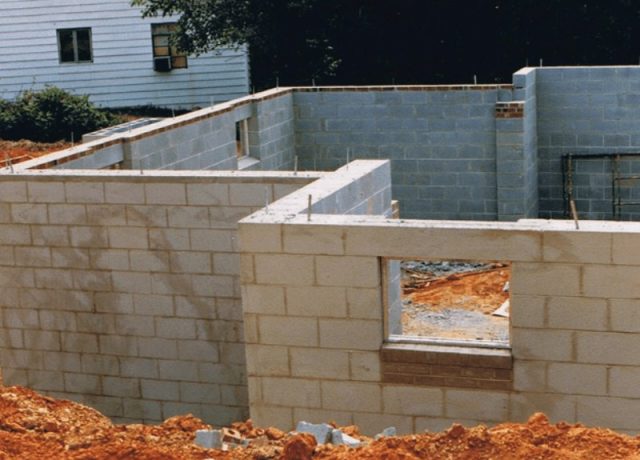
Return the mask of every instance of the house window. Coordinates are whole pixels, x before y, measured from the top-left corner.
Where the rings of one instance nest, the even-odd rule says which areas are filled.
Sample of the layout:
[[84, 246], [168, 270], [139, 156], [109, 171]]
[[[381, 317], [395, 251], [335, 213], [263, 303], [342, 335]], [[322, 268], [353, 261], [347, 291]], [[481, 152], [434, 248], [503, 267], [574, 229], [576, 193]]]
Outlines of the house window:
[[182, 53], [176, 46], [170, 43], [170, 39], [176, 28], [176, 23], [165, 23], [163, 24], [152, 24], [152, 36], [154, 63], [154, 69], [158, 71], [169, 71], [172, 69], [187, 68], [188, 66], [186, 54]]
[[59, 53], [59, 59], [61, 63], [75, 63], [92, 62], [92, 53], [91, 28], [80, 28], [78, 29], [61, 29], [57, 30]]

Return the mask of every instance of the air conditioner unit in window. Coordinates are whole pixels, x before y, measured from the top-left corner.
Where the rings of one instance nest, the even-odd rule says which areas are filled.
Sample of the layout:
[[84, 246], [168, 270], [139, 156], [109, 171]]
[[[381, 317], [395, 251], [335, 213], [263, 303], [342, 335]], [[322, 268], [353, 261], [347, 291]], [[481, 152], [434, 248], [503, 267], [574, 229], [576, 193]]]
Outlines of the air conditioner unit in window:
[[171, 58], [169, 57], [158, 57], [154, 58], [154, 70], [160, 72], [167, 72], [171, 70]]

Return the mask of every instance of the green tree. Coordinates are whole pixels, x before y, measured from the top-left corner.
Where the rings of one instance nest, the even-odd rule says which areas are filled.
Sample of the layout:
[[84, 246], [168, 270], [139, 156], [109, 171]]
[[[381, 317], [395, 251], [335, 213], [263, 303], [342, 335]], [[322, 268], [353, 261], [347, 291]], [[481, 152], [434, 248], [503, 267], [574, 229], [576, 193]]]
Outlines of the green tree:
[[177, 35], [174, 39], [179, 48], [189, 53], [197, 54], [223, 47], [235, 47], [247, 45], [250, 53], [253, 84], [259, 89], [275, 86], [277, 80], [282, 84], [310, 84], [312, 79], [320, 81], [334, 75], [339, 61], [330, 42], [331, 29], [340, 6], [338, 2], [323, 2], [312, 0], [155, 0], [132, 0], [134, 5], [142, 6], [144, 17], [163, 15], [179, 14]]

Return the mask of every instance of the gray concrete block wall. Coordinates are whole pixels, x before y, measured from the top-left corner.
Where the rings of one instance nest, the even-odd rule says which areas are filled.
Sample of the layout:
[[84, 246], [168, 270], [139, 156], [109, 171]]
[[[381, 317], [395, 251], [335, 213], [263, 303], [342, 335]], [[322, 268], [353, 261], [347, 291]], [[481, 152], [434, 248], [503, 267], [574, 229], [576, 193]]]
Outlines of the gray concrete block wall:
[[[133, 139], [126, 144], [128, 162], [124, 166], [131, 169], [205, 170], [210, 169], [220, 170], [237, 168], [235, 119], [233, 111], [224, 113], [192, 123], [161, 131], [140, 139]], [[170, 120], [162, 123], [171, 124]]]
[[393, 196], [400, 201], [401, 217], [443, 219], [448, 218], [494, 220], [497, 216], [495, 103], [501, 97], [509, 97], [510, 92], [494, 87], [490, 89], [473, 89], [456, 89], [401, 91], [300, 91], [293, 94], [295, 110], [296, 150], [302, 168], [310, 170], [332, 170], [346, 163], [348, 150], [350, 159], [358, 158], [367, 159], [389, 158], [392, 162]]
[[0, 174], [0, 304], [2, 316], [0, 330], [0, 361], [5, 385], [25, 385], [48, 394], [87, 403], [119, 422], [157, 422], [176, 414], [192, 413], [218, 426], [248, 417], [243, 325], [240, 297], [237, 222], [252, 212], [314, 180], [319, 175], [282, 173], [191, 173], [169, 172], [140, 174], [134, 171], [48, 173]]
[[259, 167], [262, 170], [292, 170], [294, 167], [295, 145], [294, 115], [293, 106], [293, 96], [290, 92], [255, 104], [255, 116], [249, 120], [249, 143], [250, 155], [261, 161]]
[[[640, 125], [640, 68], [635, 66], [605, 67], [574, 67], [542, 68], [536, 69], [537, 120], [539, 171], [540, 217], [563, 217], [563, 206], [561, 155], [569, 153], [599, 153], [640, 152], [640, 136], [637, 131]], [[607, 160], [593, 160], [582, 166], [601, 176], [585, 175], [578, 177], [578, 187], [583, 189], [576, 203], [580, 215], [586, 218], [611, 218], [611, 212], [606, 210], [606, 205], [610, 198], [610, 187], [604, 184], [610, 168]], [[594, 184], [600, 184], [597, 191], [592, 188]]]
[[537, 145], [536, 118], [535, 70], [529, 67], [514, 74], [514, 102], [499, 104], [503, 110], [513, 110], [514, 113], [497, 114], [496, 125], [497, 173], [498, 220], [516, 220], [523, 217], [538, 217]]

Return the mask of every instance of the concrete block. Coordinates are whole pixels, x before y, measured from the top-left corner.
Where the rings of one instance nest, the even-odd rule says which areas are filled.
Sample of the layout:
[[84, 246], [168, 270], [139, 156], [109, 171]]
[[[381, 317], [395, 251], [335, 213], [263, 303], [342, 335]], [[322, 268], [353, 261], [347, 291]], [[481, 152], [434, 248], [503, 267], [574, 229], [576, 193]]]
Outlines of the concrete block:
[[270, 225], [246, 224], [244, 223], [239, 225], [239, 237], [243, 252], [282, 252], [282, 229], [280, 225], [268, 224]]
[[445, 392], [445, 410], [448, 417], [457, 418], [472, 418], [490, 421], [501, 421], [506, 419], [508, 412], [509, 393], [466, 390], [447, 389]]
[[66, 332], [61, 335], [61, 351], [91, 353], [98, 353], [98, 348], [97, 335], [92, 334]]
[[597, 265], [588, 265], [584, 267], [583, 282], [584, 295], [590, 297], [617, 298], [636, 298], [640, 297], [640, 285], [636, 282], [640, 276], [640, 267], [627, 266]]
[[208, 449], [220, 449], [222, 446], [222, 430], [196, 430], [195, 444], [203, 448]]
[[613, 246], [612, 250], [613, 256], [613, 261], [615, 264], [636, 265], [639, 263], [640, 257], [640, 236], [633, 233], [629, 234], [625, 233], [617, 233], [612, 235], [613, 241]]
[[209, 228], [210, 224], [209, 217], [209, 209], [206, 207], [181, 207], [171, 207], [167, 208], [168, 221], [170, 227], [183, 228]]
[[380, 385], [376, 383], [366, 383], [343, 381], [322, 381], [322, 408], [349, 411], [369, 412], [380, 413], [382, 408], [382, 398]]
[[[0, 183], [0, 196], [9, 202], [27, 202], [27, 182], [9, 181], [4, 179]], [[38, 192], [38, 196], [48, 196], [46, 192], [47, 186], [42, 187], [40, 185]], [[28, 182], [33, 187], [38, 182]], [[40, 188], [44, 189], [40, 190]]]
[[179, 386], [177, 382], [157, 380], [153, 380], [141, 379], [140, 384], [143, 399], [149, 399], [167, 401], [180, 401], [180, 395]]
[[80, 225], [87, 222], [86, 209], [84, 205], [62, 204], [50, 204], [48, 207], [48, 222], [51, 224], [65, 224]]
[[105, 202], [117, 204], [145, 204], [144, 185], [135, 183], [126, 182], [105, 182], [104, 186]]
[[548, 369], [548, 390], [551, 392], [556, 392], [568, 394], [576, 394], [607, 395], [607, 370], [605, 366], [595, 365], [585, 365], [569, 363], [550, 363]]
[[95, 395], [100, 394], [102, 389], [99, 376], [93, 375], [69, 373], [64, 373], [64, 387], [66, 392], [74, 393], [91, 394]]
[[640, 401], [635, 399], [606, 397], [588, 396], [579, 396], [576, 398], [577, 418], [583, 424], [595, 426], [605, 426], [614, 430], [636, 430], [640, 423]]
[[220, 389], [220, 385], [214, 384], [206, 384], [186, 382], [180, 382], [181, 400], [187, 402], [201, 403], [216, 404], [220, 404], [221, 400]]
[[611, 327], [611, 331], [628, 332], [640, 332], [640, 301], [633, 299], [610, 299], [609, 304]]
[[303, 377], [321, 379], [349, 380], [350, 376], [349, 367], [349, 356], [348, 352], [340, 350], [332, 350], [309, 348], [289, 348], [291, 375], [294, 377]]
[[224, 230], [192, 229], [189, 232], [191, 241], [190, 250], [201, 251], [224, 252], [234, 252], [236, 243], [235, 242], [236, 237], [233, 231]]
[[548, 303], [548, 326], [551, 328], [556, 328], [573, 330], [577, 329], [582, 330], [607, 330], [607, 302], [603, 299], [593, 299], [582, 297], [551, 297]]
[[137, 340], [133, 337], [125, 337], [118, 335], [100, 335], [98, 337], [100, 352], [106, 355], [131, 356], [137, 356]]
[[[543, 257], [545, 261], [558, 262], [601, 263], [609, 263], [611, 260], [612, 234], [605, 233], [569, 231], [564, 232], [544, 232], [543, 237]], [[588, 252], [584, 249], [588, 247]]]
[[155, 184], [151, 183], [149, 184], [145, 184], [145, 196], [147, 204], [178, 205], [187, 205], [186, 194], [186, 188], [185, 184], [175, 184], [161, 183]]
[[347, 296], [348, 314], [350, 318], [382, 320], [383, 315], [382, 296], [379, 288], [347, 288], [346, 292]]
[[189, 205], [208, 206], [221, 206], [229, 204], [229, 184], [203, 183], [201, 184], [187, 184], [187, 200]]
[[383, 335], [382, 323], [374, 320], [358, 320], [320, 319], [319, 323], [320, 339], [320, 346], [326, 348], [340, 348], [354, 350], [365, 351], [378, 350], [384, 340]]
[[189, 361], [177, 360], [159, 360], [158, 362], [159, 376], [161, 380], [189, 381], [194, 382], [199, 381], [197, 363]]
[[286, 296], [287, 314], [299, 316], [336, 317], [343, 318], [347, 316], [347, 308], [345, 290], [344, 288], [325, 287], [306, 287], [302, 288], [292, 287], [286, 288]]
[[167, 207], [165, 206], [152, 206], [132, 205], [128, 205], [125, 209], [127, 225], [131, 226], [152, 227], [164, 227], [168, 226]]
[[331, 443], [335, 445], [345, 445], [353, 448], [361, 446], [363, 443], [357, 439], [350, 436], [344, 433], [338, 429], [332, 429], [331, 434]]
[[544, 361], [535, 361], [515, 360], [513, 364], [513, 388], [517, 391], [527, 391], [540, 392], [545, 390], [547, 382], [547, 363]]
[[106, 377], [102, 377], [102, 393], [107, 396], [126, 397], [136, 398], [140, 397], [139, 383], [137, 379], [113, 377], [104, 376]]
[[250, 313], [273, 314], [285, 314], [285, 291], [283, 287], [272, 286], [246, 285], [242, 289], [243, 301], [243, 308], [245, 312]]
[[318, 326], [316, 318], [288, 317], [259, 315], [258, 320], [260, 342], [266, 344], [300, 346], [309, 346], [313, 347], [318, 346]]
[[32, 243], [37, 246], [62, 247], [67, 247], [70, 245], [68, 228], [65, 226], [53, 226], [41, 225], [35, 226], [31, 226]]
[[66, 203], [101, 203], [105, 202], [104, 186], [104, 182], [100, 181], [101, 182], [69, 182], [65, 183]]
[[318, 284], [326, 286], [365, 287], [376, 287], [380, 285], [379, 266], [378, 259], [374, 257], [349, 257], [317, 256], [315, 261], [316, 271], [316, 277]]
[[31, 237], [28, 231], [28, 227], [21, 225], [0, 225], [0, 244], [5, 245], [16, 245], [23, 244], [27, 245], [31, 244]]
[[614, 366], [609, 368], [608, 377], [608, 392], [610, 396], [621, 397], [636, 398], [640, 397], [640, 387], [637, 385], [640, 378], [640, 369], [635, 367], [621, 366]]
[[137, 377], [151, 379], [159, 378], [158, 377], [157, 359], [153, 359], [130, 357], [120, 357], [118, 360], [120, 364], [120, 375], [123, 377]]
[[23, 330], [23, 335], [25, 346], [28, 350], [60, 351], [61, 349], [60, 332], [54, 331]]
[[138, 337], [138, 355], [141, 357], [151, 358], [174, 359], [178, 359], [178, 352], [177, 341], [172, 339], [166, 339], [154, 337]]
[[433, 388], [426, 388], [411, 386], [407, 386], [385, 385], [382, 390], [383, 412], [393, 414], [413, 416], [430, 416], [439, 417], [444, 415], [444, 393], [441, 389]]
[[573, 355], [572, 332], [568, 331], [537, 329], [525, 329], [513, 327], [511, 333], [512, 350], [514, 359], [529, 359], [549, 361], [571, 361]]
[[188, 229], [157, 229], [151, 228], [149, 231], [149, 249], [190, 250], [190, 237]]
[[[65, 202], [65, 191], [63, 182], [52, 182], [28, 181], [27, 186], [29, 201], [35, 203], [56, 203]], [[20, 183], [15, 183], [13, 186], [13, 196], [19, 199], [16, 201], [26, 201], [22, 193], [23, 191]], [[10, 195], [6, 198], [14, 201]], [[7, 184], [2, 184], [7, 188], [10, 186]], [[11, 193], [8, 189], [7, 193]]]
[[246, 345], [247, 369], [248, 376], [290, 376], [290, 372], [288, 348], [280, 346], [271, 346], [248, 344]]
[[520, 295], [514, 294], [510, 296], [510, 311], [511, 323], [514, 327], [531, 328], [542, 328], [545, 324], [545, 297], [529, 295]]
[[510, 286], [512, 294], [551, 295], [579, 296], [581, 294], [580, 283], [580, 265], [560, 264], [520, 263], [513, 263], [512, 268], [512, 275]]
[[315, 424], [304, 421], [299, 421], [296, 426], [295, 431], [301, 433], [308, 433], [313, 435], [316, 440], [317, 444], [326, 444], [332, 439], [332, 435], [333, 427], [325, 423], [319, 424]]
[[635, 366], [640, 364], [640, 357], [635, 351], [634, 346], [635, 334], [596, 332], [576, 332], [577, 362], [584, 363], [590, 363], [608, 365], [633, 365]]
[[43, 204], [11, 204], [11, 218], [13, 223], [36, 224], [45, 224], [49, 223], [47, 212], [47, 205]]
[[139, 315], [164, 316], [174, 316], [174, 305], [172, 296], [141, 294], [133, 294], [133, 311]]
[[334, 227], [290, 225], [284, 225], [283, 230], [284, 252], [300, 254], [315, 254], [338, 255], [344, 253], [344, 230]]
[[255, 262], [256, 278], [257, 282], [261, 284], [269, 284], [293, 286], [311, 286], [314, 282], [314, 261], [312, 256], [294, 255], [269, 255], [257, 254], [254, 258]]
[[288, 378], [266, 377], [262, 379], [262, 388], [264, 403], [278, 406], [319, 408], [321, 405], [320, 381]]
[[193, 319], [177, 318], [163, 318], [155, 317], [156, 333], [158, 337], [172, 339], [196, 339], [196, 331], [195, 322]]

